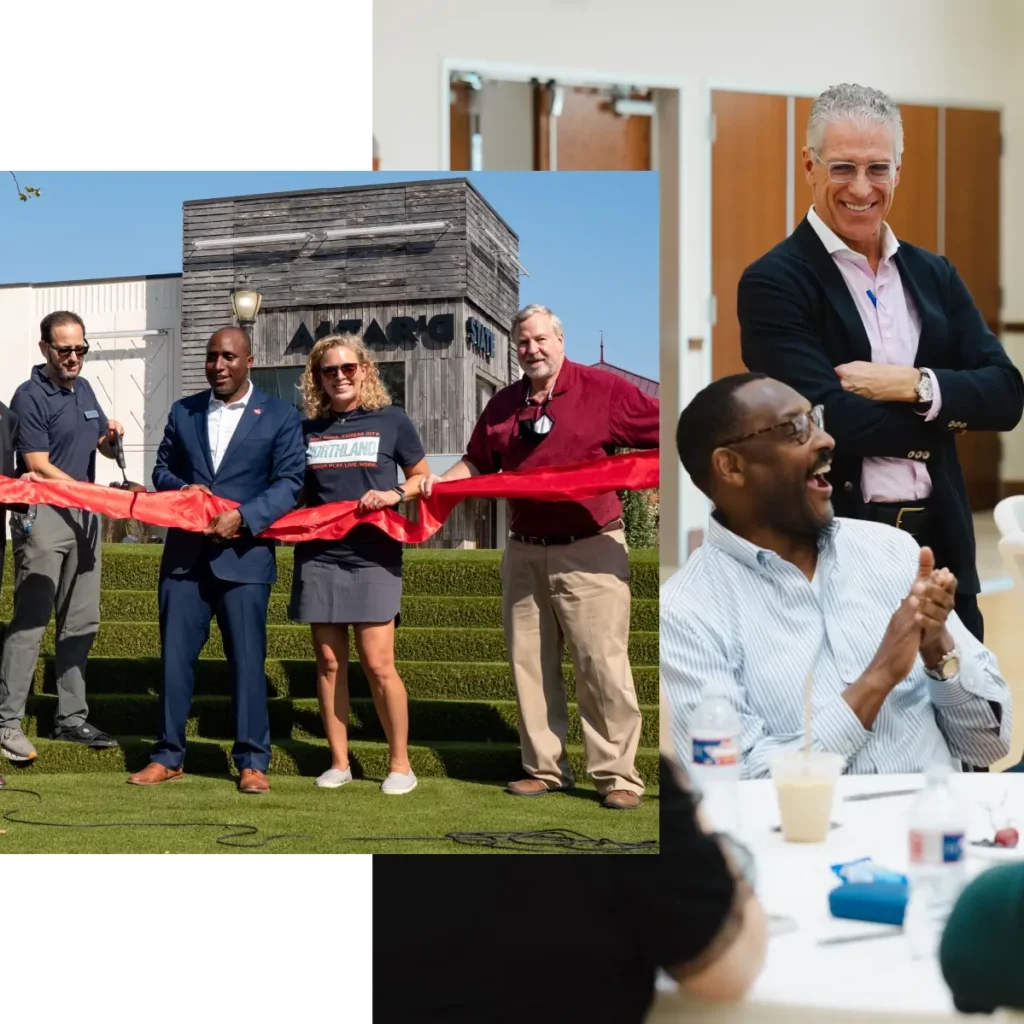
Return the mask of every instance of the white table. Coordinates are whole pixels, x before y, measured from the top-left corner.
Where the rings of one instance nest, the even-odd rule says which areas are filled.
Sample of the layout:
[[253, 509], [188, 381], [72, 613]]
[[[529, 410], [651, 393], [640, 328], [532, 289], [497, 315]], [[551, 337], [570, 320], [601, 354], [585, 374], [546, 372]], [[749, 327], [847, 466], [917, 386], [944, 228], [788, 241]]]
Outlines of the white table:
[[[914, 796], [896, 796], [856, 802], [843, 801], [850, 794], [922, 787], [924, 779], [919, 775], [884, 776], [842, 776], [839, 782], [833, 820], [839, 823], [823, 844], [788, 844], [772, 827], [778, 824], [778, 806], [770, 780], [741, 783], [741, 838], [756, 854], [757, 892], [768, 914], [785, 914], [797, 920], [798, 930], [770, 938], [767, 964], [744, 1005], [700, 1010], [665, 985], [650, 1016], [649, 1024], [698, 1019], [719, 1021], [786, 1022], [892, 1021], [901, 1024], [921, 1024], [952, 1019], [997, 1021], [1024, 1020], [1016, 1015], [965, 1017], [956, 1012], [936, 959], [913, 961], [904, 935], [826, 946], [817, 945], [819, 938], [888, 930], [885, 926], [831, 918], [827, 894], [839, 881], [829, 866], [869, 856], [883, 866], [904, 873], [908, 865], [907, 814]], [[1024, 835], [1024, 774], [959, 774], [952, 779], [972, 811], [967, 840], [991, 834], [984, 805], [1006, 798], [1005, 811]], [[994, 865], [971, 851], [966, 862], [969, 878]]]

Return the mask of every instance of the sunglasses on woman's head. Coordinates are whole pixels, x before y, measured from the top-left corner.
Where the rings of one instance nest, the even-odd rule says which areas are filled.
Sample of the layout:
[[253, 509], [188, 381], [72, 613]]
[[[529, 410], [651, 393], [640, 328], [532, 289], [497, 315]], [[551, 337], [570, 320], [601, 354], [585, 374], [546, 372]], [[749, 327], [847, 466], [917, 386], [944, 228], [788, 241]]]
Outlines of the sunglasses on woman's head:
[[355, 375], [359, 365], [358, 363], [346, 363], [340, 364], [321, 365], [320, 371], [323, 376], [330, 377], [337, 377], [339, 373], [343, 373], [346, 377], [351, 378]]

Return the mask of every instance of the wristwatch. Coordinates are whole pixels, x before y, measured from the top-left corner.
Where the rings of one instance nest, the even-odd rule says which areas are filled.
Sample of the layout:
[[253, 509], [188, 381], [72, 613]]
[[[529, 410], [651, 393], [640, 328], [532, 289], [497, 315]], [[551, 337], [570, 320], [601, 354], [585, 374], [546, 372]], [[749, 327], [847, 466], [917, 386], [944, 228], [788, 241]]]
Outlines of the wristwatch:
[[915, 387], [919, 405], [930, 405], [934, 398], [931, 376], [924, 368], [920, 368], [920, 378]]
[[402, 501], [406, 501], [406, 493], [401, 485], [397, 485], [391, 489], [395, 491], [399, 494]]
[[934, 669], [925, 666], [925, 672], [929, 677], [938, 681], [948, 681], [958, 674], [960, 668], [959, 649], [955, 647], [945, 654]]

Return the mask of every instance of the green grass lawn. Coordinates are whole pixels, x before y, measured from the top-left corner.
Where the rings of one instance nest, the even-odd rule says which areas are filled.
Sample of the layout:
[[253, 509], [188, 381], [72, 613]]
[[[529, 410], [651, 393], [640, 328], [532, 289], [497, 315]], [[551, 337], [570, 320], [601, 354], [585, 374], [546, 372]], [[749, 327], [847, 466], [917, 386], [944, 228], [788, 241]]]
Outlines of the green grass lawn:
[[[378, 782], [357, 780], [337, 790], [317, 790], [309, 777], [271, 776], [272, 792], [264, 796], [242, 796], [232, 779], [194, 775], [150, 789], [128, 786], [123, 775], [108, 773], [37, 775], [7, 773], [7, 789], [0, 789], [0, 812], [17, 812], [15, 817], [46, 822], [206, 822], [257, 825], [261, 833], [237, 842], [253, 842], [275, 833], [307, 833], [312, 837], [275, 840], [265, 847], [243, 849], [217, 844], [216, 838], [232, 830], [218, 827], [63, 828], [0, 821], [0, 853], [466, 853], [495, 851], [450, 842], [402, 841], [356, 837], [442, 835], [448, 831], [475, 832], [527, 831], [556, 828], [571, 829], [593, 838], [632, 842], [658, 838], [658, 801], [655, 793], [648, 793], [639, 811], [625, 812], [602, 809], [595, 790], [582, 785], [574, 792], [527, 799], [510, 796], [499, 783], [476, 783], [443, 778], [423, 778], [414, 792], [401, 798], [381, 795]], [[41, 795], [41, 801], [14, 788], [32, 789]]]

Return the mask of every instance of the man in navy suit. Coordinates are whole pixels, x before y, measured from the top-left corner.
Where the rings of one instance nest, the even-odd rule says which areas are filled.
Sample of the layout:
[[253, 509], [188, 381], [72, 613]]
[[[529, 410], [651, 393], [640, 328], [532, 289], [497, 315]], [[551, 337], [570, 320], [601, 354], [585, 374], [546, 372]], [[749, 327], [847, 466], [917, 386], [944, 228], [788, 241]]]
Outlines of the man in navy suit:
[[825, 428], [836, 442], [831, 477], [835, 515], [886, 523], [908, 532], [958, 578], [955, 612], [972, 634], [983, 641], [972, 514], [954, 439], [963, 431], [1011, 431], [1024, 412], [1024, 382], [948, 259], [897, 239], [885, 221], [899, 180], [904, 131], [898, 106], [880, 91], [856, 85], [839, 85], [826, 90], [812, 105], [803, 152], [804, 171], [812, 193], [813, 206], [792, 235], [745, 269], [738, 288], [738, 306], [743, 360], [748, 368], [785, 382], [823, 411]]
[[266, 775], [271, 753], [265, 670], [267, 614], [271, 587], [276, 580], [275, 541], [257, 539], [258, 534], [296, 506], [304, 480], [305, 454], [298, 412], [292, 405], [257, 390], [247, 377], [253, 361], [247, 334], [236, 327], [217, 330], [207, 345], [205, 371], [211, 389], [180, 400], [173, 405], [157, 457], [152, 481], [158, 491], [194, 489], [238, 502], [238, 508], [216, 515], [202, 533], [169, 529], [160, 570], [159, 607], [162, 652], [161, 731], [148, 766], [128, 779], [135, 785], [154, 785], [183, 776], [185, 730], [193, 692], [195, 663], [209, 636], [211, 619], [216, 616], [232, 678], [236, 736], [232, 756], [241, 776], [239, 787], [244, 794], [270, 791]]

